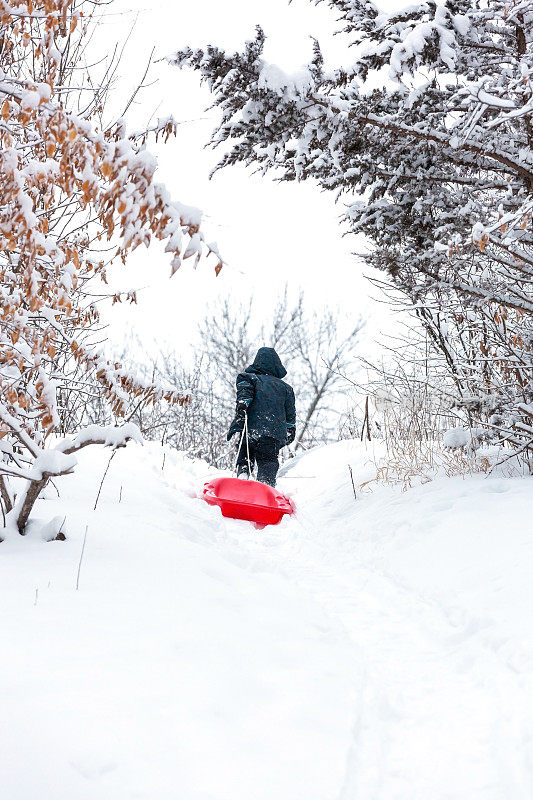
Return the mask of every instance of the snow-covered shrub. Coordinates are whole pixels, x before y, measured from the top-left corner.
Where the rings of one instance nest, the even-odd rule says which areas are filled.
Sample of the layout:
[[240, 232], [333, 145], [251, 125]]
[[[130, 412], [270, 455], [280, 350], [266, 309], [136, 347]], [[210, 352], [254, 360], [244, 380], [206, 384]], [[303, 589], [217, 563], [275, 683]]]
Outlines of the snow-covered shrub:
[[485, 445], [489, 439], [486, 428], [481, 427], [471, 428], [458, 426], [446, 430], [442, 439], [442, 444], [445, 449], [452, 450], [461, 450], [472, 453]]
[[407, 488], [418, 482], [430, 481], [436, 474], [457, 475], [487, 471], [493, 464], [505, 457], [500, 446], [493, 446], [489, 454], [487, 447], [487, 428], [473, 425], [465, 408], [459, 408], [457, 386], [450, 376], [438, 353], [431, 349], [424, 327], [413, 326], [404, 340], [394, 336], [394, 348], [389, 348], [388, 358], [377, 365], [364, 360], [366, 382], [353, 387], [358, 391], [343, 427], [343, 438], [367, 438], [368, 429], [363, 424], [365, 407], [369, 409], [368, 427], [372, 438], [380, 441], [380, 458], [376, 465], [376, 480], [392, 483], [398, 483]]
[[[374, 483], [382, 483], [399, 486], [405, 491], [417, 485], [427, 483], [439, 476], [464, 476], [489, 472], [500, 460], [497, 452], [465, 452], [461, 450], [447, 450], [440, 448], [433, 442], [418, 443], [417, 448], [409, 447], [391, 452], [384, 458], [375, 460], [376, 475], [359, 486], [360, 490], [371, 490]], [[507, 474], [523, 474], [519, 465], [512, 465]]]
[[[199, 256], [204, 248], [199, 211], [172, 201], [164, 186], [155, 182], [156, 161], [145, 148], [146, 132], [128, 137], [123, 120], [101, 129], [102, 111], [110, 81], [99, 86], [83, 67], [92, 35], [92, 19], [97, 3], [74, 0], [15, 0], [0, 3], [1, 36], [0, 41], [0, 438], [3, 444], [0, 465], [0, 495], [4, 512], [23, 532], [35, 499], [51, 477], [71, 472], [75, 464], [74, 451], [92, 442], [122, 444], [139, 433], [127, 425], [116, 434], [100, 430], [47, 447], [47, 443], [60, 426], [58, 391], [83, 403], [87, 375], [91, 377], [117, 417], [123, 416], [128, 398], [135, 396], [139, 402], [152, 402], [163, 394], [158, 386], [138, 381], [89, 342], [98, 320], [98, 312], [87, 291], [89, 282], [105, 282], [110, 248], [122, 262], [138, 244], [148, 245], [152, 237], [165, 241], [175, 271], [184, 257]], [[156, 134], [169, 135], [175, 129], [172, 120], [165, 120], [154, 128]], [[9, 480], [22, 478], [25, 484], [16, 497]], [[166, 393], [168, 402], [184, 402], [180, 394]]]
[[466, 448], [471, 441], [470, 433], [467, 428], [459, 427], [455, 427], [446, 431], [443, 437], [443, 446], [448, 449], [459, 449]]

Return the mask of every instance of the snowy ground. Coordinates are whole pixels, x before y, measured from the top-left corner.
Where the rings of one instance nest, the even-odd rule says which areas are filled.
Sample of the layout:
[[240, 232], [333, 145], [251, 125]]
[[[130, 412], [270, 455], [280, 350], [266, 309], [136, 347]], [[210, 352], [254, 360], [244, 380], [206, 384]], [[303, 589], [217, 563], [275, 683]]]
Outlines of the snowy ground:
[[[44, 519], [66, 513], [67, 542], [44, 543], [37, 535], [0, 544], [1, 661], [0, 796], [9, 800], [452, 800], [529, 800], [533, 793], [533, 595], [531, 583], [533, 496], [531, 479], [490, 477], [442, 478], [408, 491], [378, 485], [355, 501], [347, 465], [352, 464], [356, 485], [376, 474], [368, 451], [354, 442], [312, 452], [294, 464], [280, 484], [294, 497], [297, 515], [261, 532], [244, 522], [228, 521], [193, 495], [206, 477], [206, 465], [193, 465], [170, 453], [153, 446], [130, 446], [113, 458], [96, 511], [92, 509], [109, 452], [81, 452], [79, 471], [60, 482], [61, 500], [52, 491], [36, 512]], [[85, 526], [89, 527], [78, 592], [76, 576]]]

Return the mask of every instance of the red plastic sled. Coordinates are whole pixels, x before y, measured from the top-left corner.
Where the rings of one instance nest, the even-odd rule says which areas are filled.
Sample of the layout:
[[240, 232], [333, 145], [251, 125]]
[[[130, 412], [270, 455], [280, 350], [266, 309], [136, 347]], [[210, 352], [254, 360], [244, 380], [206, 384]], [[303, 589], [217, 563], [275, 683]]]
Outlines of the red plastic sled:
[[220, 506], [223, 516], [250, 521], [262, 526], [270, 524], [279, 524], [284, 514], [293, 514], [293, 509], [289, 500], [275, 489], [265, 484], [259, 482], [227, 477], [221, 477], [204, 484], [203, 497], [208, 504]]

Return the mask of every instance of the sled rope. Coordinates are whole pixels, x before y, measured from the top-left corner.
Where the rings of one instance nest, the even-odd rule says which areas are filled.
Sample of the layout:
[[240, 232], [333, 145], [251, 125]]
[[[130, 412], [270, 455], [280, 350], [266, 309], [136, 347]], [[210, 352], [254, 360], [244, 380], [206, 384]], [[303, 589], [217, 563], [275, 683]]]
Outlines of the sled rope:
[[249, 477], [251, 477], [252, 473], [250, 457], [249, 448], [248, 429], [247, 414], [245, 411], [244, 418], [244, 424], [239, 443], [237, 450], [237, 453], [234, 465], [234, 472], [237, 473], [237, 464], [243, 441], [243, 440], [246, 435], [246, 447], [248, 467], [249, 473]]

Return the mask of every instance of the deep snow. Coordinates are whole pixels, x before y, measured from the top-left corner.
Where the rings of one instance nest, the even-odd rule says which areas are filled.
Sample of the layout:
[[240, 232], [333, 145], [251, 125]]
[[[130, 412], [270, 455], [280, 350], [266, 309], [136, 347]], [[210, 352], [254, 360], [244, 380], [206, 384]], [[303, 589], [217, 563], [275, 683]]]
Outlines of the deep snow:
[[[226, 520], [195, 496], [210, 469], [153, 445], [130, 445], [113, 458], [96, 510], [92, 509], [110, 452], [97, 448], [80, 453], [77, 472], [59, 482], [60, 500], [52, 490], [36, 511], [43, 520], [66, 513], [67, 542], [43, 542], [38, 532], [0, 544], [0, 582], [2, 665], [0, 731], [0, 793], [9, 800], [331, 800], [524, 800], [533, 793], [533, 658], [531, 566], [533, 502], [531, 479], [494, 477], [442, 478], [408, 490], [371, 483], [355, 500], [347, 464], [352, 466], [356, 486], [376, 475], [371, 449], [346, 441], [293, 460], [280, 484], [294, 499], [297, 515], [259, 532], [246, 522]], [[86, 524], [88, 532], [78, 591], [76, 577]]]

